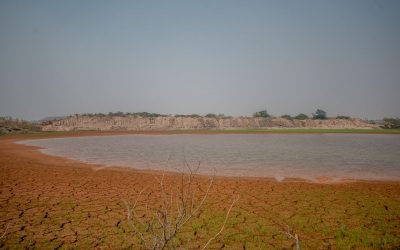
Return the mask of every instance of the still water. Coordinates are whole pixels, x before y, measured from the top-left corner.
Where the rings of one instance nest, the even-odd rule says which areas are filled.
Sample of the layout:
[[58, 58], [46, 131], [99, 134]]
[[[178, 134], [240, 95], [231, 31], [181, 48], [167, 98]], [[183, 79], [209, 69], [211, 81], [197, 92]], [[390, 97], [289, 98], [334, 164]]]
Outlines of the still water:
[[237, 134], [233, 135], [137, 135], [95, 136], [67, 138], [29, 140], [21, 141], [20, 143], [41, 147], [42, 152], [47, 154], [65, 157], [89, 163], [101, 164], [107, 166], [122, 166], [143, 169], [186, 171], [185, 161], [194, 170], [200, 161], [199, 173], [210, 174], [215, 171], [217, 175], [259, 177], [273, 177], [279, 180], [290, 177], [302, 178], [310, 180], [320, 177], [330, 177], [336, 180], [349, 178], [383, 180], [400, 180], [400, 136], [396, 135], [338, 134], [266, 134], [262, 135]]

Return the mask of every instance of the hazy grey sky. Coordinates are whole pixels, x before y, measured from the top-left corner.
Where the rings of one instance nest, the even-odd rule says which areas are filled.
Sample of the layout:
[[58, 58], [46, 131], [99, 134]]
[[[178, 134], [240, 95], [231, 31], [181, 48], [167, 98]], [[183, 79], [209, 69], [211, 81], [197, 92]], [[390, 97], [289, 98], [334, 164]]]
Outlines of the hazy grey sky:
[[250, 115], [255, 111], [266, 109], [274, 115], [305, 113], [309, 114], [317, 108], [322, 108], [332, 116], [339, 114], [368, 118], [381, 118], [387, 116], [400, 116], [400, 1], [339, 0], [291, 1], [214, 0], [210, 1], [73, 1], [33, 1], [1, 0], [0, 5], [0, 115], [8, 115], [28, 119], [37, 119], [48, 116], [88, 112], [130, 111], [144, 111], [170, 114], [181, 113], [224, 113], [228, 115]]

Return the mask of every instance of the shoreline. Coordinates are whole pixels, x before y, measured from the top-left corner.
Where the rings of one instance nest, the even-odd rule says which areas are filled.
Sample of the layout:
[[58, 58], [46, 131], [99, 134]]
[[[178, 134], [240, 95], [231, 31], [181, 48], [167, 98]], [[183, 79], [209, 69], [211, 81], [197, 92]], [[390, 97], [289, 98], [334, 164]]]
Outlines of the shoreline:
[[[13, 144], [35, 150], [39, 154], [34, 156], [40, 158], [43, 156], [53, 157], [55, 161], [57, 158], [63, 162], [67, 161], [73, 164], [82, 165], [92, 169], [95, 171], [106, 170], [104, 169], [119, 171], [131, 171], [135, 173], [150, 174], [161, 174], [163, 173], [176, 176], [183, 173], [171, 170], [141, 169], [129, 166], [107, 165], [86, 162], [62, 156], [53, 155], [43, 152], [41, 147], [24, 144], [20, 141], [29, 140], [56, 138], [81, 137], [84, 136], [104, 136], [127, 135], [178, 135], [182, 134], [181, 131], [154, 131], [91, 131], [79, 131], [77, 132], [70, 132], [59, 134], [21, 134], [16, 137], [22, 137], [28, 136], [25, 138], [20, 138], [12, 140]], [[358, 182], [371, 183], [400, 183], [400, 180], [390, 179], [373, 179], [351, 178], [339, 178], [327, 176], [319, 176], [310, 179], [299, 177], [283, 177], [282, 179], [272, 176], [263, 176], [259, 177], [255, 176], [216, 175], [214, 176], [221, 179], [239, 179], [245, 181], [255, 181], [284, 182], [300, 182], [316, 184], [338, 184]], [[219, 134], [230, 134], [228, 133], [201, 133], [195, 131], [194, 134], [202, 135]], [[201, 178], [208, 178], [212, 175], [194, 173]], [[0, 136], [0, 142], [3, 140]], [[191, 133], [182, 133], [185, 134], [193, 134]], [[10, 137], [15, 137], [11, 135]]]
[[[46, 138], [42, 135], [15, 135], [0, 138], [0, 233], [5, 235], [0, 241], [0, 247], [13, 248], [24, 248], [53, 249], [58, 247], [91, 249], [100, 247], [109, 249], [132, 248], [139, 248], [140, 244], [132, 235], [132, 230], [127, 222], [125, 201], [135, 201], [139, 193], [146, 187], [149, 195], [158, 191], [157, 177], [163, 176], [161, 171], [145, 171], [112, 167], [103, 169], [101, 165], [87, 164], [59, 157], [43, 154], [34, 147], [13, 143], [18, 140]], [[208, 198], [203, 217], [194, 220], [192, 225], [201, 225], [209, 222], [218, 225], [233, 197], [239, 195], [240, 199], [233, 209], [223, 236], [214, 241], [212, 248], [226, 247], [233, 250], [238, 245], [246, 245], [250, 249], [259, 249], [265, 246], [281, 249], [292, 249], [292, 240], [282, 235], [281, 230], [287, 224], [299, 235], [303, 249], [316, 249], [321, 246], [325, 248], [336, 248], [341, 244], [363, 247], [359, 241], [348, 238], [339, 239], [334, 237], [345, 227], [345, 234], [351, 235], [352, 231], [368, 236], [367, 246], [400, 246], [398, 219], [400, 215], [400, 182], [380, 181], [362, 181], [331, 183], [314, 183], [295, 180], [278, 182], [268, 178], [224, 177], [216, 176]], [[167, 182], [172, 185], [180, 184], [180, 174], [168, 172], [165, 176]], [[201, 242], [215, 234], [211, 231], [206, 234], [194, 236], [193, 242]], [[204, 187], [209, 180], [209, 176], [196, 176], [199, 185]], [[65, 136], [95, 135], [80, 132]], [[52, 138], [66, 135], [45, 135]], [[186, 230], [192, 230], [190, 224]]]
[[197, 135], [232, 134], [360, 134], [393, 135], [400, 135], [400, 129], [372, 129], [368, 128], [350, 129], [329, 129], [307, 128], [280, 128], [258, 129], [225, 129], [221, 130], [215, 129], [182, 129], [174, 130], [176, 129], [166, 130], [82, 130], [60, 131], [46, 131], [23, 133], [0, 134], [0, 138], [8, 138], [25, 137], [33, 139], [37, 137], [43, 138], [64, 137], [91, 136], [123, 135], [128, 134], [160, 135], [175, 135], [184, 134]]

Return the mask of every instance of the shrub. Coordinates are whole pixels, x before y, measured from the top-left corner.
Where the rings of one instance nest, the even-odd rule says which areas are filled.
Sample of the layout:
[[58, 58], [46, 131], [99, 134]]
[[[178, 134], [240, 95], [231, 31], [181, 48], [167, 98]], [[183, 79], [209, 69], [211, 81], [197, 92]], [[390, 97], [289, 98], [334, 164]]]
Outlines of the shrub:
[[197, 118], [202, 117], [200, 115], [196, 114], [185, 115], [181, 114], [177, 114], [173, 117], [186, 117], [193, 118]]
[[292, 120], [293, 118], [289, 115], [282, 115], [281, 118], [288, 119], [288, 120]]
[[327, 118], [326, 113], [324, 110], [319, 109], [318, 108], [314, 114], [313, 112], [313, 119], [320, 119], [322, 120]]
[[385, 118], [383, 119], [384, 121], [384, 128], [395, 129], [396, 129], [400, 128], [400, 118]]
[[253, 115], [253, 117], [262, 117], [267, 118], [265, 117], [270, 117], [270, 116], [267, 111], [268, 110], [262, 110], [264, 111], [255, 112]]
[[299, 120], [304, 120], [310, 118], [305, 114], [302, 113], [298, 114], [298, 115], [293, 118]]
[[141, 112], [136, 112], [134, 113], [127, 113], [127, 115], [138, 116], [148, 118], [160, 117], [164, 117], [168, 115], [159, 114], [157, 113]]
[[217, 118], [217, 115], [212, 113], [208, 113], [208, 115], [207, 113], [205, 117], [210, 118]]
[[[189, 164], [186, 163], [190, 172], [186, 174], [182, 171], [180, 185], [179, 182], [174, 185], [167, 185], [166, 179], [169, 178], [164, 174], [160, 177], [154, 176], [159, 184], [159, 188], [158, 192], [148, 192], [146, 187], [139, 192], [133, 204], [124, 201], [127, 211], [127, 220], [132, 229], [134, 234], [140, 241], [143, 249], [159, 250], [164, 249], [179, 249], [194, 248], [185, 246], [183, 242], [179, 241], [178, 234], [185, 232], [185, 225], [191, 224], [195, 234], [196, 231], [192, 223], [194, 218], [199, 218], [204, 211], [203, 206], [213, 185], [215, 175], [210, 178], [207, 184], [201, 184], [205, 189], [200, 189], [201, 182], [195, 180], [197, 171], [190, 168]], [[220, 227], [220, 230], [205, 242], [202, 249], [207, 249], [208, 245], [218, 237], [225, 228], [228, 218], [233, 207], [239, 199], [238, 195], [232, 202], [229, 208], [225, 213], [224, 219]], [[159, 201], [159, 203], [153, 203], [154, 200]], [[187, 241], [186, 245], [193, 242]], [[200, 161], [197, 168], [200, 168]], [[195, 249], [199, 249], [198, 245]]]
[[338, 119], [350, 119], [350, 117], [349, 116], [345, 116], [339, 115], [335, 118]]
[[125, 114], [123, 112], [119, 111], [117, 112], [110, 112], [109, 111], [108, 116], [124, 116]]

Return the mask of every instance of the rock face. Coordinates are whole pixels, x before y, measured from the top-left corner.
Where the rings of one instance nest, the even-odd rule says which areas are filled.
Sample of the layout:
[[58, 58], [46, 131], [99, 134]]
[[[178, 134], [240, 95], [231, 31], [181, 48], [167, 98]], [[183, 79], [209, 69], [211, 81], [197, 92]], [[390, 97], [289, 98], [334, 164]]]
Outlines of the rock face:
[[170, 116], [162, 117], [119, 116], [98, 116], [76, 115], [59, 120], [50, 122], [42, 127], [42, 131], [61, 131], [84, 130], [123, 130], [127, 131], [160, 130], [191, 129], [248, 129], [283, 128], [317, 128], [328, 129], [377, 128], [377, 126], [366, 122], [360, 119], [338, 119], [316, 120], [309, 119], [305, 120], [292, 120], [281, 118], [263, 118], [241, 117], [226, 118], [190, 117], [174, 117]]

